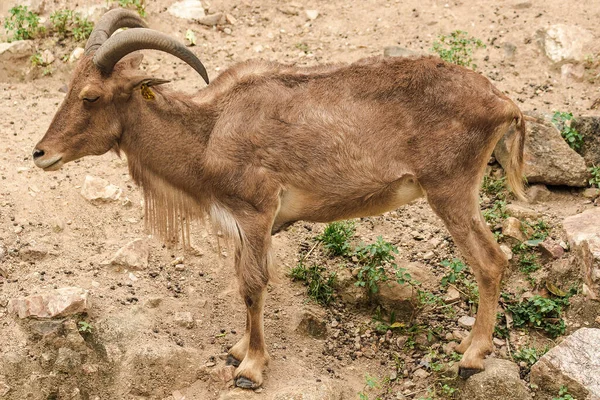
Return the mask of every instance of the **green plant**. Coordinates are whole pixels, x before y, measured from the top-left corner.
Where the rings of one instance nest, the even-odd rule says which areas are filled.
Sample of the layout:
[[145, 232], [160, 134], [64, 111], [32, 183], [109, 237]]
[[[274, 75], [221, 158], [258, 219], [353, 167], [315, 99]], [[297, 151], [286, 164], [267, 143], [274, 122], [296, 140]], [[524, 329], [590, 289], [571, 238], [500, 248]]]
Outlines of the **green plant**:
[[145, 1], [146, 0], [118, 0], [118, 4], [120, 7], [127, 8], [132, 8], [136, 10], [141, 17], [145, 17], [146, 15], [145, 6], [146, 8]]
[[79, 321], [78, 324], [79, 327], [78, 328], [79, 332], [87, 333], [91, 333], [93, 328], [92, 325], [85, 321]]
[[571, 127], [571, 123], [573, 119], [572, 113], [568, 112], [563, 112], [555, 111], [552, 118], [552, 122], [557, 128], [561, 133], [562, 136], [571, 148], [576, 151], [580, 150], [583, 143], [583, 137], [575, 128]]
[[537, 362], [549, 349], [546, 345], [545, 349], [539, 350], [533, 347], [524, 347], [520, 349], [513, 354], [513, 358], [517, 361], [526, 363], [526, 369], [529, 370], [531, 366]]
[[4, 28], [10, 36], [8, 37], [8, 41], [34, 39], [38, 34], [43, 33], [44, 27], [39, 25], [40, 21], [40, 16], [29, 10], [27, 6], [22, 6], [18, 5], [9, 10], [9, 15], [4, 22]]
[[355, 226], [353, 221], [340, 221], [328, 224], [325, 228], [323, 233], [317, 237], [317, 240], [321, 241], [331, 256], [346, 256], [351, 252], [352, 248], [350, 241], [355, 233]]
[[564, 385], [560, 387], [558, 395], [560, 397], [555, 397], [551, 400], [578, 400], [572, 396], [568, 393], [568, 388]]
[[505, 309], [512, 314], [514, 327], [522, 327], [529, 326], [535, 329], [540, 329], [545, 331], [550, 337], [554, 338], [560, 335], [564, 334], [566, 326], [564, 321], [561, 316], [564, 307], [569, 305], [568, 296], [564, 298], [547, 298], [537, 295], [518, 303], [509, 304]]
[[314, 264], [310, 267], [305, 267], [303, 261], [300, 261], [297, 266], [290, 271], [290, 275], [292, 279], [302, 281], [306, 283], [308, 296], [320, 304], [327, 305], [333, 300], [334, 294], [335, 273], [330, 274], [327, 278], [324, 277], [325, 267]]
[[440, 263], [442, 266], [447, 268], [450, 270], [441, 278], [441, 284], [444, 288], [451, 284], [452, 284], [460, 291], [467, 296], [470, 303], [474, 304], [478, 304], [479, 294], [476, 283], [469, 278], [466, 273], [466, 265], [458, 259], [453, 259], [452, 261], [444, 260]]
[[498, 199], [494, 202], [490, 208], [483, 210], [483, 215], [485, 219], [490, 225], [494, 225], [498, 223], [502, 220], [508, 218], [508, 214], [506, 210], [506, 201]]
[[593, 166], [588, 169], [592, 177], [589, 179], [589, 183], [591, 187], [595, 186], [600, 189], [600, 166], [592, 165]]
[[49, 16], [54, 30], [60, 39], [65, 39], [71, 36], [77, 41], [82, 41], [87, 39], [93, 30], [93, 23], [86, 18], [77, 13], [74, 13], [72, 10], [64, 9], [55, 11]]
[[[361, 265], [357, 278], [356, 286], [366, 287], [370, 295], [378, 292], [378, 283], [384, 281], [388, 280], [385, 268], [386, 265], [390, 265], [397, 270], [397, 265], [393, 262], [394, 258], [394, 254], [398, 254], [397, 247], [386, 241], [380, 235], [374, 244], [365, 245], [357, 247], [355, 253]], [[401, 281], [405, 278], [401, 276]]]
[[31, 56], [30, 59], [32, 66], [36, 67], [40, 67], [45, 65], [45, 63], [43, 61], [41, 54], [38, 52], [37, 52]]
[[302, 42], [300, 43], [296, 43], [295, 46], [298, 49], [304, 52], [305, 53], [309, 53], [310, 51], [309, 47], [306, 43]]
[[[379, 387], [379, 383], [378, 382], [375, 378], [370, 376], [371, 375], [366, 374], [365, 377], [365, 384], [363, 390], [364, 391], [359, 392], [358, 395], [360, 400], [369, 400], [369, 398], [367, 394], [366, 395], [366, 391], [375, 389], [375, 388]], [[376, 399], [380, 399], [379, 397]]]
[[472, 63], [472, 52], [478, 48], [485, 48], [485, 46], [481, 40], [473, 37], [468, 37], [466, 32], [460, 30], [456, 30], [447, 35], [440, 35], [437, 41], [434, 41], [432, 51], [436, 53], [445, 61], [459, 65], [476, 69], [476, 65]]
[[506, 197], [504, 195], [507, 189], [506, 186], [506, 177], [502, 177], [497, 179], [486, 175], [483, 179], [482, 187], [482, 191], [488, 195], [493, 196], [501, 196], [502, 198]]

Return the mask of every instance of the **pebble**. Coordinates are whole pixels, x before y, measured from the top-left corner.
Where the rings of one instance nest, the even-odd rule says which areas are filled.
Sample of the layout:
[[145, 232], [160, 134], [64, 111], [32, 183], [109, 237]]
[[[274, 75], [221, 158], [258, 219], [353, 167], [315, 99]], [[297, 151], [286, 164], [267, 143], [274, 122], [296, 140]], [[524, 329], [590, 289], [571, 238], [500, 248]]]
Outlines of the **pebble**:
[[470, 328], [474, 325], [475, 321], [475, 318], [473, 317], [467, 316], [463, 316], [459, 318], [458, 321], [459, 326], [463, 327], [464, 328]]

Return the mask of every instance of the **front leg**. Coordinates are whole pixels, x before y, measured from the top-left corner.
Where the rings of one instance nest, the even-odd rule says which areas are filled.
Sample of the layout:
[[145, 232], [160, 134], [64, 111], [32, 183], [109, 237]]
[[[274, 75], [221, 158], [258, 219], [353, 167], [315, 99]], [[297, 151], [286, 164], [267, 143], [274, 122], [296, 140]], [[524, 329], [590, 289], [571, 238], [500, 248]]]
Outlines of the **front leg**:
[[227, 358], [226, 365], [232, 365], [237, 368], [245, 357], [248, 350], [249, 343], [250, 339], [250, 313], [247, 309], [246, 326], [245, 333], [241, 339], [233, 346], [229, 349]]

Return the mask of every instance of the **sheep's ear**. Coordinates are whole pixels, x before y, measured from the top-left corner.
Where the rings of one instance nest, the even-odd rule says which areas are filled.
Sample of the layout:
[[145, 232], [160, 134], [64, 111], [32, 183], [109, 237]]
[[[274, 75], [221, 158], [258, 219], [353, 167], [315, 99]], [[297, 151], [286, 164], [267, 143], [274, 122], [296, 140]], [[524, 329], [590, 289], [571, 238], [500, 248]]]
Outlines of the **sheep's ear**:
[[140, 85], [145, 85], [149, 87], [164, 84], [171, 82], [172, 81], [168, 80], [157, 78], [147, 78], [149, 79], [144, 79], [141, 83], [140, 81]]
[[170, 82], [169, 80], [160, 79], [152, 78], [147, 78], [138, 83], [135, 87], [139, 87], [141, 92], [142, 97], [148, 100], [155, 100], [155, 95], [151, 88], [151, 87]]
[[134, 53], [126, 56], [118, 62], [117, 67], [123, 70], [134, 69], [138, 69], [143, 59], [143, 54], [139, 53]]

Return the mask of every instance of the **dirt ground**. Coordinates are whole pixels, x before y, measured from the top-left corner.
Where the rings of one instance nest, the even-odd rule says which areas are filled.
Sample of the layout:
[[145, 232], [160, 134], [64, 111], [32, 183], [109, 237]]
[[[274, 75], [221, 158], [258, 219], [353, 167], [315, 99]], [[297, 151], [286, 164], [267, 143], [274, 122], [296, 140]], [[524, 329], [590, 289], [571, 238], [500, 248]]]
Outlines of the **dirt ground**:
[[[244, 332], [245, 310], [235, 288], [231, 251], [225, 247], [219, 252], [216, 239], [201, 225], [194, 230], [192, 252], [167, 248], [152, 238], [149, 269], [128, 273], [103, 264], [128, 241], [146, 237], [140, 192], [128, 175], [126, 161], [110, 154], [82, 159], [49, 174], [34, 167], [30, 152], [46, 130], [65, 94], [59, 90], [67, 84], [74, 65], [60, 61], [60, 55], [69, 54], [75, 45], [38, 41], [39, 50], [50, 48], [58, 58], [52, 75], [35, 79], [0, 81], [0, 243], [9, 253], [0, 265], [8, 274], [0, 283], [0, 350], [37, 358], [28, 335], [5, 310], [8, 299], [66, 286], [78, 286], [90, 290], [93, 305], [86, 319], [106, 338], [142, 348], [192, 349], [197, 365], [224, 364], [220, 357]], [[187, 29], [194, 29], [198, 41], [193, 50], [205, 64], [211, 79], [238, 61], [259, 58], [302, 65], [354, 61], [367, 56], [381, 55], [385, 46], [396, 45], [427, 54], [438, 35], [461, 29], [482, 40], [488, 46], [474, 53], [478, 69], [525, 111], [569, 111], [576, 115], [600, 115], [600, 110], [591, 108], [600, 95], [600, 86], [586, 78], [582, 83], [563, 80], [560, 70], [546, 58], [537, 40], [538, 31], [552, 24], [573, 24], [589, 30], [599, 39], [600, 2], [498, 0], [493, 2], [413, 0], [317, 1], [211, 1], [210, 12], [222, 11], [233, 16], [237, 22], [213, 28], [175, 18], [165, 11], [171, 0], [149, 1], [147, 20], [150, 26], [183, 40]], [[270, 285], [265, 314], [265, 330], [271, 361], [262, 390], [252, 394], [216, 385], [206, 380], [173, 384], [153, 375], [152, 389], [131, 392], [128, 398], [177, 398], [176, 389], [187, 399], [266, 398], [278, 393], [335, 393], [339, 399], [354, 399], [364, 390], [366, 373], [380, 380], [380, 388], [368, 391], [369, 398], [425, 398], [436, 382], [434, 375], [408, 385], [409, 376], [427, 351], [398, 349], [395, 336], [384, 345], [377, 345], [381, 337], [372, 332], [373, 309], [337, 301], [329, 308], [311, 304], [301, 283], [291, 281], [286, 272], [297, 263], [299, 251], [311, 246], [325, 225], [300, 222], [273, 237], [279, 281]], [[378, 235], [399, 247], [398, 263], [417, 262], [439, 277], [439, 261], [459, 256], [446, 229], [422, 199], [397, 211], [357, 221], [356, 242], [373, 242]], [[594, 205], [573, 189], [555, 188], [549, 201], [530, 206], [552, 225], [552, 237], [565, 239], [559, 221]], [[172, 87], [193, 92], [205, 86], [200, 77], [177, 59], [148, 50], [143, 67], [157, 77], [173, 80]], [[124, 190], [119, 201], [95, 205], [83, 199], [80, 192], [86, 174], [101, 177]], [[323, 310], [330, 336], [319, 340], [294, 329], [297, 320], [305, 306]], [[61, 385], [60, 398], [110, 398], [103, 395], [84, 397], [81, 381]], [[103, 1], [53, 1], [47, 1], [49, 10], [107, 3]], [[437, 347], [444, 345], [447, 334], [459, 329], [454, 320], [433, 320], [443, 331]], [[527, 284], [517, 272], [505, 279], [504, 290], [513, 292]], [[517, 333], [516, 343], [554, 343], [535, 333]], [[192, 312], [195, 327], [189, 329], [175, 323], [176, 312]], [[568, 330], [596, 317], [567, 314]], [[354, 351], [355, 336], [360, 336], [366, 352], [357, 357]], [[319, 10], [318, 18], [309, 21], [304, 10]], [[399, 372], [393, 354], [407, 359]], [[0, 19], [13, 4], [2, 0]], [[470, 313], [467, 306], [457, 307], [457, 318]], [[183, 256], [183, 267], [175, 269], [172, 260]], [[441, 247], [432, 246], [432, 239], [440, 239]], [[152, 299], [158, 299], [156, 308], [147, 306]], [[588, 79], [600, 71], [587, 70]], [[598, 49], [589, 54], [600, 57]], [[431, 250], [435, 256], [423, 258]]]

